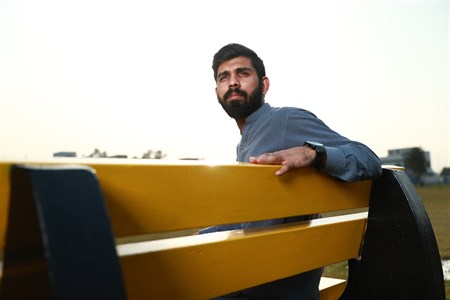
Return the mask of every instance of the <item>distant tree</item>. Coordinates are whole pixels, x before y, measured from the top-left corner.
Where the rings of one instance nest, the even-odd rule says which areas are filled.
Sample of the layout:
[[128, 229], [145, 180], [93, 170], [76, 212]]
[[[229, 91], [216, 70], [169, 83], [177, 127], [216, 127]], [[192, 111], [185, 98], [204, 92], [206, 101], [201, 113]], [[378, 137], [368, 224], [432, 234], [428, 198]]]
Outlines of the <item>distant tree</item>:
[[149, 150], [143, 154], [142, 158], [145, 159], [163, 159], [167, 155], [160, 150], [155, 151]]
[[157, 151], [156, 152], [154, 158], [157, 159], [161, 159], [165, 157], [167, 155], [164, 153], [160, 150], [159, 150]]
[[143, 154], [142, 159], [151, 159], [152, 157], [152, 150], [149, 150]]
[[440, 175], [441, 176], [450, 176], [450, 169], [449, 167], [445, 167], [441, 170]]
[[105, 152], [106, 151], [102, 152], [97, 148], [95, 148], [93, 153], [88, 156], [88, 157], [95, 158], [103, 158], [107, 157], [107, 153]]
[[426, 158], [425, 153], [420, 147], [415, 147], [410, 150], [404, 154], [404, 159], [406, 171], [412, 173], [415, 177], [417, 183], [421, 183], [421, 177], [426, 173], [427, 169], [427, 162]]
[[441, 172], [440, 175], [443, 179], [444, 183], [450, 183], [450, 167], [444, 167]]

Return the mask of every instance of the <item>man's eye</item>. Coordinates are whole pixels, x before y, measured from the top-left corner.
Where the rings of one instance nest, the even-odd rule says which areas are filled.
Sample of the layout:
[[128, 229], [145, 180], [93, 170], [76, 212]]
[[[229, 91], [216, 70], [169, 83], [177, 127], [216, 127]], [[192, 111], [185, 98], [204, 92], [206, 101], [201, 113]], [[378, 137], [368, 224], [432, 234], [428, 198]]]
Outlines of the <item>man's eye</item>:
[[240, 75], [244, 77], [249, 76], [249, 72], [243, 71], [245, 72], [240, 72]]
[[219, 81], [222, 81], [228, 78], [228, 76], [220, 76], [219, 79]]

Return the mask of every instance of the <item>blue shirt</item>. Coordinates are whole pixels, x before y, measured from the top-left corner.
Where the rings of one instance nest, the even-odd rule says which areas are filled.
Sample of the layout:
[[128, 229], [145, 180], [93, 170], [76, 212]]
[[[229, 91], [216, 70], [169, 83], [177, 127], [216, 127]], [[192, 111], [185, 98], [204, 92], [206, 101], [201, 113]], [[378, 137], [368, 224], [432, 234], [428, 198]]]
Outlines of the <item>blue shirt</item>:
[[378, 177], [381, 173], [381, 163], [378, 157], [366, 146], [360, 142], [352, 141], [332, 130], [312, 113], [302, 109], [289, 107], [275, 108], [266, 103], [245, 120], [241, 140], [237, 148], [237, 160], [241, 162], [248, 162], [250, 156], [256, 156], [262, 154], [304, 145], [306, 141], [319, 142], [325, 146], [327, 155], [327, 163], [323, 170], [335, 177], [345, 181], [355, 181]]

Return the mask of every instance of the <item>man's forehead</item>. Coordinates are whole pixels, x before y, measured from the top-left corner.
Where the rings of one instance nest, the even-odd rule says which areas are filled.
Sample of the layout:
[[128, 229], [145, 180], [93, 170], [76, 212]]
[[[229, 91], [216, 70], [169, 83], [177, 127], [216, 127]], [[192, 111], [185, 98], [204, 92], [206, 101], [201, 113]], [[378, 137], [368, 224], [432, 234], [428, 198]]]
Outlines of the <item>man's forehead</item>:
[[239, 56], [234, 58], [227, 61], [225, 61], [219, 65], [218, 72], [220, 73], [226, 71], [230, 71], [242, 68], [245, 68], [254, 70], [256, 69], [252, 66], [251, 59], [247, 57], [241, 56]]

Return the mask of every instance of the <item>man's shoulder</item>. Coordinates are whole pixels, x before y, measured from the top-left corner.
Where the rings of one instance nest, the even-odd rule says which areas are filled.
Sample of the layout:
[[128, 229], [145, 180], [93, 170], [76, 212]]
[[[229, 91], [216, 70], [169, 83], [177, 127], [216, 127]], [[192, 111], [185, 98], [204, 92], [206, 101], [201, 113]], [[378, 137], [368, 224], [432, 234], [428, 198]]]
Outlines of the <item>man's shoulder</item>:
[[285, 107], [270, 107], [270, 113], [274, 115], [281, 116], [295, 116], [293, 115], [300, 117], [316, 117], [316, 115], [310, 111], [302, 108], [287, 106], [283, 106]]

